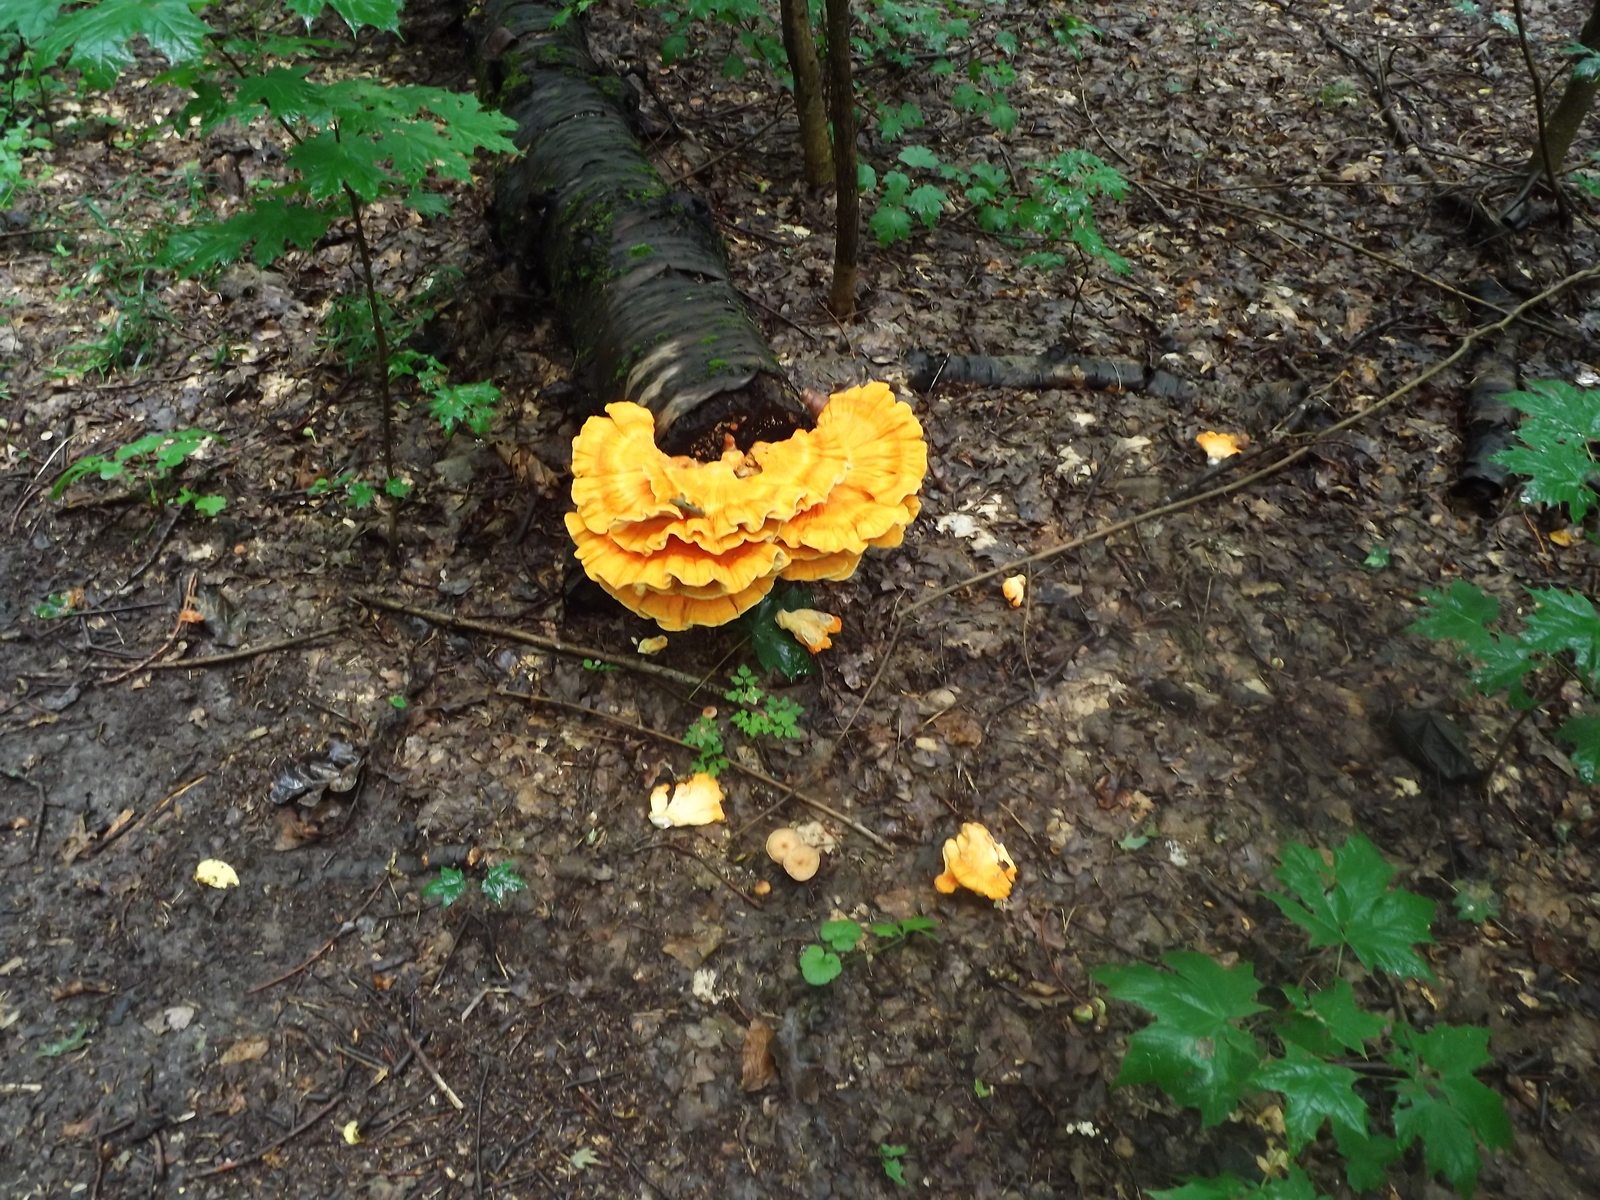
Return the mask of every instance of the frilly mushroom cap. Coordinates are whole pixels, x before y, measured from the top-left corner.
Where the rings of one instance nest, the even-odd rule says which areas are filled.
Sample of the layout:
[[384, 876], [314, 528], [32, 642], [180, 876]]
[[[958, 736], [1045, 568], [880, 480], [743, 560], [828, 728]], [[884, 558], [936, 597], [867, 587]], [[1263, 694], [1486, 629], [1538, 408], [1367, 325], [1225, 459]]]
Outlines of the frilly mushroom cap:
[[799, 432], [779, 443], [756, 443], [747, 455], [732, 447], [714, 463], [666, 455], [654, 443], [654, 418], [648, 410], [625, 401], [608, 405], [605, 416], [590, 417], [573, 443], [573, 496], [577, 508], [565, 520], [586, 573], [619, 601], [669, 631], [730, 622], [762, 599], [779, 576], [794, 580], [848, 579], [868, 546], [897, 547], [921, 507], [915, 495], [926, 473], [927, 457], [920, 424], [886, 384], [872, 383], [831, 396], [814, 430]]
[[723, 792], [715, 777], [707, 773], [701, 772], [675, 784], [669, 801], [667, 784], [658, 785], [652, 792], [650, 799], [650, 821], [660, 828], [705, 825], [726, 820], [722, 807]]
[[781, 628], [789, 632], [813, 654], [832, 647], [831, 634], [842, 631], [842, 620], [838, 616], [813, 609], [781, 610], [775, 614], [775, 623]]
[[945, 872], [935, 879], [934, 886], [942, 893], [951, 894], [959, 885], [996, 901], [1009, 895], [1018, 870], [1002, 844], [998, 843], [984, 825], [977, 823], [965, 823], [956, 837], [945, 842], [943, 849]]
[[1002, 583], [1002, 593], [1004, 597], [1013, 608], [1021, 607], [1024, 602], [1026, 593], [1026, 575], [1018, 574], [1005, 578]]

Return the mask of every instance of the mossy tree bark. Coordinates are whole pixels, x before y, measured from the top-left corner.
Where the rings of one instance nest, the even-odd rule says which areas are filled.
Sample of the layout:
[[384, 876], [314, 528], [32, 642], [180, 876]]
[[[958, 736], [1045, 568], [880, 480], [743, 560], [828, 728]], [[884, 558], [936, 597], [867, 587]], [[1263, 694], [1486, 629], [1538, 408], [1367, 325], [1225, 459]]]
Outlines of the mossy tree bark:
[[846, 320], [854, 315], [859, 243], [859, 182], [855, 139], [856, 131], [852, 74], [850, 30], [850, 0], [826, 0], [831, 117], [834, 131], [833, 159], [836, 190], [836, 240], [834, 270], [830, 294], [830, 306], [837, 319]]
[[622, 108], [622, 81], [593, 62], [579, 19], [556, 25], [562, 5], [538, 0], [492, 0], [483, 52], [486, 98], [519, 124], [514, 140], [526, 153], [502, 172], [496, 186], [496, 222], [504, 246], [544, 281], [600, 403], [630, 399], [655, 413], [657, 443], [670, 452], [716, 458], [730, 433], [743, 448], [756, 440], [777, 440], [812, 422], [729, 278], [724, 246], [699, 198], [671, 190], [644, 155]]
[[783, 39], [794, 82], [793, 89], [799, 122], [805, 183], [814, 187], [825, 185], [833, 176], [832, 161], [822, 89], [821, 69], [814, 43], [807, 0], [781, 0], [780, 10]]

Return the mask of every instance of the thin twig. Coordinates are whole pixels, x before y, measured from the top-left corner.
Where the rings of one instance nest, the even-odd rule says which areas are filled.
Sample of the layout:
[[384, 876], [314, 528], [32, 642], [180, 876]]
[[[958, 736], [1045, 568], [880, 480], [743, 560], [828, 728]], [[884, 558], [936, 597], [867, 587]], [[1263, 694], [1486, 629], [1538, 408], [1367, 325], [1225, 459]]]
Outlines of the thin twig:
[[[863, 825], [828, 805], [730, 757], [728, 765], [748, 777], [772, 789], [793, 796], [812, 809], [847, 826], [885, 851], [893, 850], [887, 841]], [[628, 730], [691, 750], [698, 748], [674, 736], [580, 704], [506, 688], [498, 688], [496, 694], [529, 702], [550, 705], [596, 718]]]
[[170, 649], [177, 641], [184, 627], [197, 617], [193, 608], [193, 604], [198, 578], [198, 574], [191, 574], [185, 588], [184, 596], [175, 624], [174, 630], [165, 643], [144, 660], [131, 666], [119, 673], [103, 680], [104, 684], [115, 684], [147, 668]]
[[324, 629], [255, 646], [193, 659], [184, 659], [147, 664], [150, 670], [201, 669], [241, 661], [258, 656], [279, 651], [334, 635], [347, 628], [343, 622]]
[[699, 677], [632, 656], [620, 655], [607, 651], [575, 645], [529, 633], [513, 627], [458, 616], [445, 612], [418, 607], [360, 590], [349, 593], [351, 602], [417, 617], [434, 624], [461, 629], [519, 642], [574, 658], [591, 659], [643, 674], [665, 679], [692, 688], [698, 688], [703, 682]]
[[389, 879], [384, 876], [353, 915], [345, 920], [323, 946], [298, 966], [283, 974], [248, 990], [245, 995], [253, 995], [286, 981], [307, 969], [331, 949], [347, 933], [354, 930], [356, 921], [376, 899]]
[[209, 777], [208, 772], [182, 785], [144, 813], [110, 835], [95, 848], [94, 854], [98, 855], [121, 838], [132, 832], [164, 809], [170, 804]]
[[420, 1044], [411, 1031], [402, 1025], [400, 1031], [417, 1059], [452, 1106], [459, 1111], [464, 1109], [463, 1102], [445, 1081], [423, 1050]]

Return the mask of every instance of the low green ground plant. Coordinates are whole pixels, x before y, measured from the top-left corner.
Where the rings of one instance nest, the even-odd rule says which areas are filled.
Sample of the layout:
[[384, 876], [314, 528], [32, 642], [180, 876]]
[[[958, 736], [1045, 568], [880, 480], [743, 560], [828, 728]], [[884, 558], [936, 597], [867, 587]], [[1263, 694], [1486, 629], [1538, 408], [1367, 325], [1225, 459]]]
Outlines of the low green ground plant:
[[1442, 1175], [1460, 1194], [1470, 1196], [1480, 1172], [1480, 1149], [1506, 1149], [1513, 1138], [1502, 1097], [1475, 1077], [1490, 1061], [1487, 1028], [1439, 1023], [1422, 1031], [1401, 1015], [1364, 1010], [1343, 970], [1348, 953], [1373, 977], [1433, 980], [1433, 971], [1415, 947], [1432, 943], [1433, 901], [1391, 885], [1394, 870], [1366, 838], [1355, 834], [1329, 857], [1298, 842], [1285, 844], [1275, 876], [1283, 890], [1266, 892], [1285, 917], [1309, 935], [1311, 948], [1325, 950], [1312, 985], [1284, 982], [1272, 991], [1282, 1002], [1268, 1006], [1251, 962], [1227, 966], [1204, 954], [1181, 950], [1163, 956], [1164, 970], [1145, 965], [1099, 967], [1093, 974], [1110, 996], [1145, 1010], [1155, 1019], [1130, 1036], [1116, 1085], [1155, 1085], [1181, 1105], [1198, 1109], [1203, 1128], [1220, 1124], [1252, 1095], [1275, 1096], [1280, 1103], [1290, 1163], [1284, 1176], [1251, 1183], [1232, 1175], [1191, 1179], [1181, 1187], [1150, 1193], [1159, 1200], [1316, 1200], [1320, 1193], [1296, 1159], [1319, 1139], [1342, 1159], [1347, 1183], [1358, 1193], [1382, 1187], [1392, 1163], [1416, 1146], [1429, 1173]]
[[[877, 953], [903, 945], [916, 935], [937, 943], [937, 921], [929, 917], [913, 916], [898, 922], [879, 922], [866, 927], [851, 919], [830, 920], [819, 925], [819, 942], [806, 945], [799, 957], [800, 970], [806, 982], [815, 987], [825, 987], [842, 973], [845, 956], [858, 953], [863, 955]], [[870, 945], [862, 944], [869, 933], [873, 940]]]
[[[1529, 605], [1519, 608], [1520, 623], [1514, 629], [1502, 623], [1501, 602], [1470, 581], [1458, 580], [1423, 594], [1424, 613], [1411, 628], [1432, 640], [1456, 642], [1462, 656], [1473, 661], [1472, 684], [1482, 695], [1503, 695], [1510, 707], [1526, 716], [1567, 696], [1568, 714], [1554, 732], [1569, 745], [1572, 767], [1586, 784], [1600, 782], [1600, 616], [1590, 598], [1575, 589], [1554, 587], [1526, 588]], [[1492, 457], [1523, 478], [1520, 497], [1526, 504], [1549, 509], [1564, 509], [1574, 525], [1581, 527], [1600, 502], [1595, 486], [1600, 470], [1590, 445], [1600, 438], [1600, 391], [1583, 390], [1561, 381], [1543, 381], [1502, 398], [1525, 415], [1516, 435], [1520, 443]], [[1600, 542], [1594, 531], [1581, 534], [1591, 541]]]
[[118, 481], [147, 493], [152, 504], [188, 505], [203, 516], [215, 516], [225, 508], [227, 502], [224, 496], [198, 494], [186, 486], [172, 487], [174, 473], [191, 459], [203, 454], [209, 445], [223, 441], [216, 435], [200, 428], [146, 435], [120, 447], [109, 455], [90, 455], [73, 462], [53, 483], [50, 493], [51, 499], [59, 499], [69, 486], [82, 479], [92, 476], [103, 481]]
[[[527, 890], [526, 883], [509, 863], [502, 862], [490, 868], [477, 883], [479, 892], [492, 904], [499, 908], [512, 894]], [[468, 892], [469, 882], [466, 873], [456, 868], [444, 867], [438, 877], [423, 887], [421, 894], [426, 898], [439, 900], [441, 907], [449, 907]]]

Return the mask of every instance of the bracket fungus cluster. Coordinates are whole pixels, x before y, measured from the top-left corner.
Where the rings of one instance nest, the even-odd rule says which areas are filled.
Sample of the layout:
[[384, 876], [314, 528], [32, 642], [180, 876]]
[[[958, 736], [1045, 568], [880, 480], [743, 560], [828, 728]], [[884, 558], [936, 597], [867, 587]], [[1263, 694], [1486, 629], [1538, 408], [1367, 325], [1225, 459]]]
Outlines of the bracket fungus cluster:
[[927, 469], [927, 454], [920, 423], [885, 383], [871, 383], [831, 396], [812, 431], [801, 430], [782, 442], [756, 442], [747, 453], [730, 446], [716, 462], [668, 455], [656, 446], [651, 411], [630, 402], [608, 404], [605, 416], [590, 417], [573, 443], [573, 511], [565, 521], [587, 575], [625, 606], [670, 631], [729, 623], [764, 598], [779, 578], [794, 581], [841, 580], [850, 577], [867, 547], [895, 548], [921, 507], [916, 495]]

